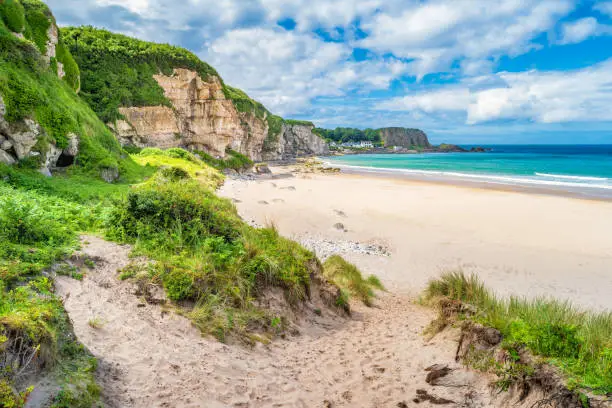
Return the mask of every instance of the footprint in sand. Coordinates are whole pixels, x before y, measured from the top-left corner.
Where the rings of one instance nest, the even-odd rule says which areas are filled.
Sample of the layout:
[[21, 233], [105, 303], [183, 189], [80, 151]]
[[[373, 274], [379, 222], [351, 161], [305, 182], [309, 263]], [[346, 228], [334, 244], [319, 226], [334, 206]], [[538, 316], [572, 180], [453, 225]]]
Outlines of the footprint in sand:
[[284, 203], [285, 201], [285, 200], [277, 198], [278, 199], [275, 199], [271, 200], [275, 203]]
[[296, 191], [296, 188], [293, 186], [290, 186], [286, 187], [281, 187], [281, 189], [283, 189], [291, 191]]
[[341, 217], [345, 218], [347, 217], [346, 213], [342, 212], [344, 211], [338, 210], [335, 209], [334, 211], [336, 214], [337, 215]]
[[259, 201], [258, 202], [258, 203], [264, 205], [268, 205], [269, 203], [267, 201], [263, 200]]

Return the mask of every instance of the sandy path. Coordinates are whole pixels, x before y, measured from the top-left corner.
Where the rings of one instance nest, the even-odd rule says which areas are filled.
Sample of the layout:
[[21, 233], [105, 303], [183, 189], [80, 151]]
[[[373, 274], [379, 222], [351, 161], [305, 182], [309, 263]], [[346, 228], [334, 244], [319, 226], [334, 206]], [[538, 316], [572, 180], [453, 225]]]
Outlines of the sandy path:
[[[553, 296], [592, 309], [612, 309], [612, 202], [591, 201], [565, 197], [473, 188], [378, 177], [339, 174], [335, 175], [312, 175], [281, 179], [252, 181], [228, 180], [220, 194], [234, 199], [242, 218], [261, 224], [273, 221], [282, 234], [300, 240], [307, 238], [382, 243], [389, 247], [392, 256], [385, 257], [348, 253], [343, 254], [366, 272], [377, 274], [393, 292], [417, 295], [429, 279], [438, 276], [442, 271], [459, 268], [480, 275], [487, 285], [502, 295]], [[346, 232], [339, 231], [332, 226], [339, 222], [345, 225]], [[272, 168], [275, 173], [287, 172], [287, 168]]]
[[[432, 316], [432, 312], [413, 304], [406, 298], [387, 294], [382, 296], [375, 308], [357, 307], [353, 319], [339, 322], [324, 315], [316, 326], [303, 327], [303, 335], [249, 350], [236, 346], [227, 346], [201, 336], [186, 319], [172, 313], [163, 313], [161, 307], [143, 303], [134, 295], [131, 284], [117, 280], [117, 271], [128, 263], [129, 248], [106, 242], [96, 237], [86, 237], [82, 253], [96, 260], [96, 267], [81, 281], [59, 276], [56, 282], [58, 295], [62, 296], [78, 337], [100, 361], [98, 374], [105, 404], [110, 407], [394, 407], [404, 401], [410, 406], [418, 388], [457, 402], [463, 406], [489, 406], [486, 380], [459, 368], [453, 373], [470, 386], [461, 387], [430, 387], [425, 381], [425, 368], [436, 363], [452, 363], [456, 344], [450, 333], [427, 342], [420, 333]], [[87, 322], [94, 317], [103, 323], [103, 328], [93, 329]], [[473, 399], [464, 404], [466, 394], [472, 394]]]

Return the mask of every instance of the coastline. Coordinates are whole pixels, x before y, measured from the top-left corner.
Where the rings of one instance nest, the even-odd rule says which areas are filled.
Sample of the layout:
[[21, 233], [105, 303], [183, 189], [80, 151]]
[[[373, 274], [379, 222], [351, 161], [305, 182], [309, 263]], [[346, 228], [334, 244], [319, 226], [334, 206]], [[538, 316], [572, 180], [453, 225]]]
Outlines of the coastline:
[[596, 199], [532, 188], [521, 189], [514, 186], [482, 185], [475, 183], [452, 183], [446, 180], [434, 180], [355, 172], [325, 174], [300, 170], [303, 166], [271, 166], [272, 175], [254, 180], [228, 180], [220, 195], [233, 199], [242, 217], [255, 225], [275, 224], [282, 234], [301, 242], [322, 256], [336, 251], [369, 274], [377, 274], [391, 292], [417, 297], [428, 281], [446, 271], [457, 270], [478, 274], [489, 287], [502, 296], [551, 297], [570, 301], [580, 307], [601, 310], [612, 309], [612, 300], [607, 295], [612, 287], [612, 275], [608, 272], [612, 259], [612, 247], [608, 232], [612, 229], [612, 202], [607, 199]]
[[374, 168], [370, 169], [359, 168], [355, 166], [339, 166], [335, 164], [329, 164], [333, 167], [340, 168], [342, 173], [346, 175], [350, 175], [386, 179], [391, 179], [404, 180], [417, 183], [424, 183], [439, 184], [458, 187], [522, 193], [529, 194], [558, 196], [577, 199], [612, 202], [612, 191], [599, 194], [586, 192], [578, 188], [574, 190], [568, 190], [561, 187], [523, 184], [512, 184], [500, 182], [482, 181], [475, 179], [470, 179], [445, 175], [427, 175], [423, 174], [394, 171], [392, 172]]

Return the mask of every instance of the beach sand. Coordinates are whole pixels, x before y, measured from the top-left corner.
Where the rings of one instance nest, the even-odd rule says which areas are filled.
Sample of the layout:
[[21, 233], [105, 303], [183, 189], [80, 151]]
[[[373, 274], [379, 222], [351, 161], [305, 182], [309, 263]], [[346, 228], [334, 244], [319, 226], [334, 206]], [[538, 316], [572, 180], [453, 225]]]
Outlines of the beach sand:
[[[567, 299], [580, 306], [597, 310], [612, 309], [612, 202], [587, 200], [560, 196], [477, 188], [366, 175], [332, 174], [298, 174], [294, 176], [252, 181], [228, 180], [220, 194], [233, 199], [244, 220], [261, 225], [273, 223], [283, 235], [307, 243], [321, 243], [314, 248], [328, 252], [340, 243], [339, 253], [358, 265], [365, 273], [378, 275], [392, 293], [417, 296], [428, 280], [450, 270], [461, 270], [477, 273], [489, 287], [501, 295], [548, 296], [558, 299]], [[390, 256], [350, 250], [354, 242], [388, 248]], [[271, 170], [278, 175], [289, 172], [290, 168], [277, 167]]]

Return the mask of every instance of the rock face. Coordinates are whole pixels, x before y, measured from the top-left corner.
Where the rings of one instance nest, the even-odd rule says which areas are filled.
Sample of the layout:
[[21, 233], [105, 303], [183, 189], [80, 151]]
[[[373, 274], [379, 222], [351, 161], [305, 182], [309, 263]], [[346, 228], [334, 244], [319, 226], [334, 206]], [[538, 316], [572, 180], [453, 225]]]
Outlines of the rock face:
[[[5, 119], [6, 107], [0, 95], [0, 162], [10, 165], [14, 164], [18, 161], [32, 157], [39, 158], [40, 169], [43, 174], [50, 175], [50, 170], [57, 167], [64, 167], [73, 163], [78, 153], [79, 142], [77, 136], [73, 134], [68, 135], [68, 146], [62, 150], [56, 147], [52, 142], [48, 142], [48, 138], [45, 132], [39, 124], [30, 118], [26, 118], [20, 121], [14, 123], [10, 123]], [[42, 144], [41, 141], [47, 141]]]
[[108, 126], [113, 130], [122, 144], [133, 145], [140, 147], [157, 147], [161, 148], [180, 147], [205, 151], [217, 157], [224, 157], [226, 149], [230, 148], [247, 156], [256, 161], [264, 160], [277, 160], [307, 154], [322, 154], [327, 148], [324, 141], [312, 133], [312, 127], [295, 125], [284, 125], [280, 135], [267, 141], [264, 150], [264, 142], [269, 138], [268, 122], [250, 113], [239, 112], [231, 101], [225, 97], [221, 82], [216, 76], [204, 82], [196, 72], [185, 69], [175, 69], [172, 76], [156, 75], [155, 78], [173, 107], [158, 106], [121, 108], [120, 113], [126, 118]]
[[281, 134], [278, 141], [272, 144], [272, 148], [263, 152], [263, 160], [284, 160], [297, 157], [315, 155], [325, 155], [329, 153], [328, 145], [325, 141], [312, 132], [313, 126], [287, 124], [283, 124]]
[[381, 140], [383, 141], [385, 147], [397, 146], [406, 148], [417, 147], [422, 147], [429, 148], [431, 145], [425, 133], [418, 129], [394, 127], [380, 129]]

